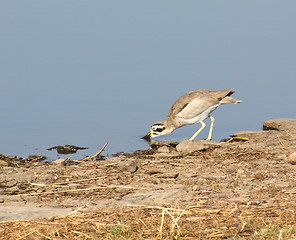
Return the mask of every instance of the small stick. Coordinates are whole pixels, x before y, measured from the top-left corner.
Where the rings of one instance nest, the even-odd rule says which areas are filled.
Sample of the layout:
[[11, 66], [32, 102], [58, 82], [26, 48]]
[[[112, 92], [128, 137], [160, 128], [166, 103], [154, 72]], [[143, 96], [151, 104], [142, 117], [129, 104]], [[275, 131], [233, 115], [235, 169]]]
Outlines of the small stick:
[[163, 209], [166, 211], [171, 218], [173, 220], [174, 224], [172, 224], [172, 228], [171, 231], [173, 231], [175, 226], [177, 226], [179, 232], [181, 235], [181, 231], [179, 226], [177, 222], [178, 222], [178, 221], [181, 217], [185, 211], [184, 209], [181, 213], [182, 214], [178, 214], [180, 215], [175, 219], [173, 215], [166, 209], [168, 208]]
[[108, 144], [108, 142], [106, 142], [99, 152], [98, 151], [95, 155], [88, 157], [83, 158], [79, 160], [75, 160], [78, 161], [86, 161], [90, 159], [93, 159], [93, 162], [95, 158], [100, 155]]
[[78, 231], [76, 231], [72, 230], [72, 232], [83, 236], [87, 238], [85, 239], [91, 239], [90, 236], [82, 232]]
[[75, 214], [84, 209], [84, 207], [80, 207], [75, 210], [69, 213], [63, 215], [59, 215], [54, 217], [55, 219], [59, 219], [66, 218], [68, 216]]
[[242, 220], [243, 225], [242, 226], [239, 232], [242, 233], [244, 229], [247, 224], [247, 222], [245, 222]]
[[160, 227], [159, 232], [162, 233], [162, 230], [164, 222], [165, 208], [162, 210], [162, 213], [161, 223]]
[[28, 183], [34, 186], [39, 187], [45, 187], [48, 185], [43, 184], [33, 183], [29, 181], [27, 181]]
[[184, 211], [188, 211], [186, 210], [179, 209], [173, 208], [167, 208], [158, 206], [154, 206], [140, 205], [128, 204], [125, 206], [132, 207], [137, 207], [147, 209], [156, 209], [163, 210], [165, 209], [175, 211], [183, 212]]
[[34, 195], [51, 194], [61, 193], [72, 192], [87, 191], [99, 189], [112, 188], [117, 188], [130, 189], [134, 189], [134, 187], [123, 186], [113, 185], [102, 185], [98, 187], [89, 188], [79, 189], [71, 189], [67, 190], [53, 191], [46, 192], [34, 193], [28, 193], [24, 195]]
[[104, 177], [94, 177], [96, 178], [91, 178], [79, 180], [68, 181], [66, 182], [54, 183], [46, 185], [46, 184], [31, 183], [29, 180], [28, 183], [34, 186], [41, 187], [39, 188], [44, 187], [50, 187], [58, 185], [66, 185], [70, 183], [76, 183], [88, 181], [101, 179], [102, 178], [106, 178]]
[[66, 181], [68, 182], [54, 183], [46, 186], [64, 185], [71, 183], [77, 183], [87, 181], [93, 180], [97, 180], [103, 178], [105, 178], [105, 176], [101, 176], [103, 177], [97, 177], [85, 179], [80, 180]]

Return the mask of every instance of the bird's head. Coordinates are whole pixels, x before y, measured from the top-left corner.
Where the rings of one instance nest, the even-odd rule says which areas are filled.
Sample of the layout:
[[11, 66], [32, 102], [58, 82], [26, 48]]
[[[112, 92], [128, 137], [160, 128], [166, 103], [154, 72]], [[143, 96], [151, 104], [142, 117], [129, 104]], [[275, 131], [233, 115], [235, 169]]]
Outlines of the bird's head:
[[169, 134], [172, 131], [167, 131], [167, 130], [165, 126], [164, 122], [158, 122], [151, 125], [150, 130], [151, 131], [142, 138], [147, 139], [148, 139], [156, 137], [163, 135]]

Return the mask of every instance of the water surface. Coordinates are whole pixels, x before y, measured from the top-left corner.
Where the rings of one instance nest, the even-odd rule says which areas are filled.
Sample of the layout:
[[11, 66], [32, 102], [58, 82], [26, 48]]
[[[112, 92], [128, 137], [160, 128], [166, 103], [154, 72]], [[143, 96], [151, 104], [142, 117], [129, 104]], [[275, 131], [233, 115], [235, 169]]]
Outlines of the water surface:
[[[77, 157], [94, 154], [109, 140], [105, 154], [149, 148], [148, 144], [140, 138], [147, 133], [151, 124], [160, 120], [164, 120], [171, 105], [179, 96], [191, 90], [202, 88], [218, 90], [234, 87], [236, 91], [234, 97], [244, 101], [240, 104], [221, 106], [212, 114], [216, 119], [212, 140], [220, 140], [239, 130], [260, 130], [264, 120], [272, 118], [286, 117], [295, 118], [296, 56], [295, 1], [275, 1], [271, 0], [251, 1], [154, 1], [145, 2], [133, 1], [77, 1], [7, 1], [1, 3], [0, 12], [1, 43], [0, 48], [1, 113], [0, 122], [0, 153], [25, 157], [31, 154], [43, 154], [55, 159], [58, 155], [45, 149], [57, 145], [71, 144], [90, 148], [81, 152]], [[159, 140], [180, 140], [190, 137], [199, 126], [187, 126]], [[198, 138], [206, 138], [208, 131], [208, 126]]]

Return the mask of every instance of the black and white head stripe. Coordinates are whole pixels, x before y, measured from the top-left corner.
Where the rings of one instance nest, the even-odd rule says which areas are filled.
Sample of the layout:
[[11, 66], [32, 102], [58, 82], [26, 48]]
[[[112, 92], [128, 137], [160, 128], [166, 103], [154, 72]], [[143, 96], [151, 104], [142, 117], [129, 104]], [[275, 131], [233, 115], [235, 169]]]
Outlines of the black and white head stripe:
[[150, 130], [156, 133], [161, 133], [165, 128], [164, 124], [162, 123], [156, 123], [152, 125], [150, 129], [152, 129]]

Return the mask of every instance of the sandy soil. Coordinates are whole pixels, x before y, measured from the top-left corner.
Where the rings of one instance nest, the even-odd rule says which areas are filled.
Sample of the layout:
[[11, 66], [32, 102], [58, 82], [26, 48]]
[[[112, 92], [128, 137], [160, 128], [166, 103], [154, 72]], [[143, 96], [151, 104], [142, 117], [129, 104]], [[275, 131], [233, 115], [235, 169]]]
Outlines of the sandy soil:
[[[192, 142], [185, 140], [177, 145], [173, 143], [152, 143], [152, 149], [136, 152], [132, 154], [120, 154], [116, 157], [93, 161], [76, 162], [69, 160], [59, 160], [51, 163], [35, 161], [31, 159], [21, 161], [1, 155], [0, 165], [0, 222], [0, 239], [13, 239], [12, 231], [8, 226], [16, 226], [9, 221], [33, 218], [45, 218], [49, 221], [54, 221], [53, 216], [72, 216], [84, 218], [90, 213], [95, 214], [101, 223], [106, 223], [112, 214], [133, 216], [132, 210], [151, 210], [150, 215], [156, 209], [160, 209], [159, 214], [163, 214], [163, 209], [184, 209], [195, 213], [199, 209], [199, 216], [188, 213], [185, 219], [194, 225], [202, 219], [211, 219], [211, 214], [215, 214], [216, 228], [219, 221], [218, 212], [227, 211], [227, 216], [232, 217], [238, 221], [236, 234], [246, 234], [247, 222], [239, 221], [243, 213], [253, 213], [249, 219], [264, 216], [271, 221], [280, 222], [285, 220], [285, 224], [290, 226], [296, 224], [295, 206], [296, 186], [296, 119], [276, 119], [263, 122], [263, 131], [256, 132], [244, 131], [234, 134], [234, 138], [229, 142], [211, 142], [203, 140], [199, 140]], [[202, 239], [220, 237], [210, 232], [200, 233], [199, 237], [189, 232], [186, 239]], [[20, 231], [17, 236], [26, 239], [37, 239], [24, 230]], [[228, 221], [224, 214], [220, 214], [222, 222]], [[86, 231], [81, 239], [89, 239]], [[147, 212], [143, 211], [141, 216], [144, 220]], [[39, 239], [56, 239], [47, 237]], [[110, 218], [116, 221], [120, 218]], [[210, 224], [207, 229], [211, 228]]]

